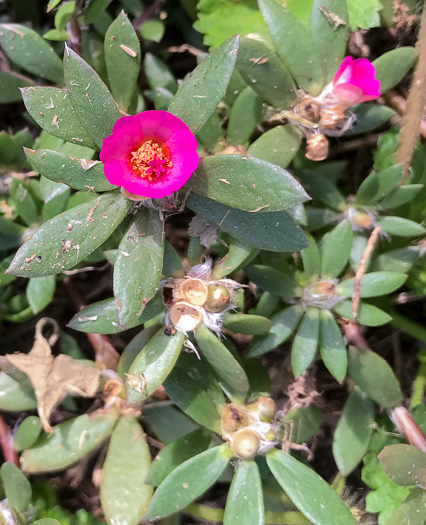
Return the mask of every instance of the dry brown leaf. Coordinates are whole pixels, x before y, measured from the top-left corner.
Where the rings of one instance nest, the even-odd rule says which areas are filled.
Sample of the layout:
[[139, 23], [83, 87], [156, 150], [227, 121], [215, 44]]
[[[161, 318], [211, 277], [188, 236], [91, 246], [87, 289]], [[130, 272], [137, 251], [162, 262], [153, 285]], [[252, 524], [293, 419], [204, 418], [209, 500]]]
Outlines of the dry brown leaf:
[[51, 351], [52, 338], [48, 341], [42, 334], [43, 327], [55, 321], [43, 317], [37, 324], [35, 339], [32, 349], [28, 354], [19, 353], [6, 355], [6, 361], [28, 376], [33, 386], [37, 402], [37, 408], [43, 428], [47, 432], [52, 432], [52, 428], [49, 423], [49, 417], [54, 409], [66, 395], [77, 395], [85, 397], [92, 397], [96, 394], [99, 384], [100, 370], [77, 363], [72, 357], [62, 354], [56, 357], [52, 356]]

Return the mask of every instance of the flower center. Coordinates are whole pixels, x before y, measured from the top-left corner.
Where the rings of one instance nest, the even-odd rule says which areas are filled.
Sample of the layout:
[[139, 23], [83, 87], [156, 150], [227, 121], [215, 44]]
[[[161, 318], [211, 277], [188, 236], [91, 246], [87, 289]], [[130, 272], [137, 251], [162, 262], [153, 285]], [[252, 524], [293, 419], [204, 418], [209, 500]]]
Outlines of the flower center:
[[159, 144], [150, 140], [146, 140], [136, 151], [132, 151], [131, 154], [130, 163], [135, 175], [151, 182], [164, 174], [167, 168], [171, 168], [173, 164], [168, 155], [159, 145]]

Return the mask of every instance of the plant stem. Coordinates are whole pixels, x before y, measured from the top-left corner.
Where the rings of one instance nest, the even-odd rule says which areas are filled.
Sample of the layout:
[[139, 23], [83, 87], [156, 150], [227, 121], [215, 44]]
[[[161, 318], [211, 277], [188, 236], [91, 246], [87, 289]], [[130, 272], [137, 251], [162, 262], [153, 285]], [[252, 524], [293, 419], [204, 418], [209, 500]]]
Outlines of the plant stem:
[[412, 398], [411, 397], [410, 408], [422, 402], [425, 390], [426, 384], [426, 353], [423, 349], [423, 351], [419, 352], [418, 356], [421, 363], [413, 385]]

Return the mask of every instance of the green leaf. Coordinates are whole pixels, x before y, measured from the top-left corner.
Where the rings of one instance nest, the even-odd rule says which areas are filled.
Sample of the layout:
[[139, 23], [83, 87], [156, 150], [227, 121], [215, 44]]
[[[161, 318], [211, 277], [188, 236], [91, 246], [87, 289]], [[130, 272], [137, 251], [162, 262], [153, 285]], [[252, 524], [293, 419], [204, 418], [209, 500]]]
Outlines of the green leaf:
[[[360, 291], [360, 298], [373, 297], [390, 294], [401, 286], [406, 280], [407, 276], [398, 272], [371, 272], [366, 274], [361, 278], [359, 291]], [[346, 297], [352, 297], [354, 292], [354, 277], [341, 282], [336, 288], [337, 294]]]
[[52, 219], [39, 228], [25, 244], [19, 249], [8, 270], [9, 273], [27, 278], [58, 274], [75, 266], [82, 261], [108, 238], [120, 223], [129, 210], [131, 202], [124, 197], [120, 192], [111, 192], [95, 198], [88, 203], [84, 203], [61, 214]]
[[223, 129], [221, 124], [221, 120], [217, 112], [213, 112], [210, 117], [198, 133], [197, 138], [205, 147], [207, 149], [211, 151], [215, 151], [224, 141], [223, 133]]
[[307, 239], [309, 243], [308, 247], [301, 251], [301, 255], [305, 274], [308, 279], [313, 281], [317, 279], [321, 272], [321, 259], [319, 250], [317, 245], [315, 241], [311, 235], [305, 233]]
[[160, 20], [152, 19], [143, 23], [140, 28], [140, 33], [143, 39], [153, 41], [159, 43], [164, 35], [165, 29], [165, 24]]
[[23, 470], [30, 473], [46, 472], [65, 469], [99, 446], [110, 434], [117, 420], [117, 415], [114, 411], [104, 415], [93, 416], [83, 415], [56, 425], [51, 435], [43, 435], [32, 448], [25, 450], [21, 456], [21, 465]]
[[282, 168], [286, 168], [296, 154], [300, 147], [301, 141], [301, 135], [295, 127], [289, 124], [281, 126], [277, 126], [265, 132], [249, 146], [248, 153], [253, 156], [268, 162], [279, 166]]
[[151, 468], [146, 479], [146, 483], [155, 486], [159, 486], [171, 472], [180, 465], [192, 457], [199, 454], [207, 449], [211, 441], [212, 434], [204, 429], [200, 428], [180, 438], [161, 449], [153, 461]]
[[293, 443], [301, 444], [306, 443], [311, 439], [321, 426], [322, 418], [322, 413], [318, 407], [314, 405], [310, 405], [310, 406], [292, 409], [284, 415], [282, 420], [283, 424], [283, 428]]
[[250, 335], [263, 335], [268, 333], [271, 327], [271, 321], [265, 317], [259, 315], [247, 314], [236, 314], [226, 313], [223, 318], [223, 327], [235, 333], [238, 333]]
[[61, 60], [50, 45], [39, 35], [31, 29], [22, 25], [16, 24], [0, 24], [0, 44], [3, 50], [10, 60], [26, 71], [38, 76], [45, 78], [55, 83], [59, 83], [63, 82], [62, 64]]
[[[358, 307], [357, 318], [359, 324], [366, 326], [380, 326], [389, 322], [392, 318], [391, 316], [376, 306], [361, 302]], [[346, 301], [341, 301], [333, 308], [339, 315], [348, 319], [352, 320], [352, 300], [344, 300]]]
[[380, 26], [380, 15], [379, 11], [383, 8], [380, 0], [346, 0], [349, 20], [349, 26], [352, 31], [356, 31], [358, 28], [367, 29]]
[[157, 88], [166, 88], [170, 93], [175, 93], [178, 87], [177, 82], [173, 74], [166, 64], [154, 55], [150, 53], [146, 53], [144, 60], [144, 68], [148, 83], [151, 89], [154, 90]]
[[257, 254], [260, 250], [254, 249], [252, 245], [231, 237], [228, 246], [228, 253], [220, 260], [216, 261], [212, 270], [212, 275], [214, 279], [220, 279], [234, 272], [239, 268], [249, 263]]
[[354, 347], [350, 347], [348, 358], [348, 371], [357, 385], [370, 397], [377, 403], [384, 407], [393, 407], [402, 401], [402, 394], [397, 380], [389, 364], [381, 357], [372, 351], [367, 349]]
[[31, 486], [29, 481], [16, 465], [10, 462], [4, 462], [0, 469], [0, 475], [7, 501], [8, 506], [19, 512], [23, 512], [28, 506], [30, 502], [32, 493]]
[[332, 488], [313, 470], [287, 453], [279, 450], [272, 450], [266, 456], [267, 463], [272, 473], [282, 488], [290, 498], [296, 507], [315, 525], [354, 525], [355, 521], [352, 517], [349, 509]]
[[346, 346], [341, 331], [332, 314], [327, 310], [322, 310], [320, 313], [320, 340], [319, 344], [321, 357], [325, 365], [329, 371], [337, 381], [342, 382], [346, 375], [347, 365], [347, 357]]
[[48, 179], [55, 182], [60, 182], [69, 186], [74, 189], [86, 191], [91, 190], [98, 192], [112, 190], [117, 187], [110, 184], [104, 174], [102, 162], [83, 159], [77, 159], [59, 152], [46, 149], [34, 150], [28, 148], [24, 148], [25, 154], [33, 169]]
[[16, 433], [14, 440], [13, 446], [15, 450], [19, 452], [31, 447], [35, 442], [38, 438], [42, 430], [41, 423], [40, 419], [36, 416], [27, 416], [20, 424]]
[[113, 97], [122, 111], [127, 111], [131, 103], [132, 97], [136, 88], [136, 84], [140, 68], [141, 57], [140, 46], [137, 35], [125, 12], [121, 11], [109, 28], [105, 35], [105, 59], [109, 83]]
[[411, 269], [418, 256], [418, 248], [415, 246], [407, 246], [409, 247], [394, 250], [390, 250], [381, 254], [374, 259], [369, 267], [369, 270], [374, 271], [387, 271], [404, 273], [408, 273]]
[[65, 81], [68, 89], [70, 101], [75, 112], [78, 113], [81, 122], [99, 149], [105, 137], [111, 134], [112, 128], [114, 124], [121, 116], [118, 107], [111, 94], [97, 73], [78, 55], [68, 47], [66, 47], [64, 58], [64, 69]]
[[412, 201], [417, 194], [424, 188], [424, 184], [409, 184], [396, 188], [383, 199], [378, 205], [378, 210], [386, 210], [398, 207], [402, 205]]
[[249, 266], [245, 269], [247, 276], [257, 285], [264, 290], [282, 297], [291, 298], [298, 295], [298, 291], [296, 281], [288, 275], [272, 267], [258, 264]]
[[227, 141], [229, 144], [240, 145], [244, 144], [249, 140], [261, 118], [262, 108], [262, 99], [260, 95], [250, 87], [248, 85], [238, 96], [230, 112], [227, 130]]
[[109, 444], [108, 451], [103, 467], [100, 494], [102, 509], [109, 523], [113, 524], [118, 523], [129, 525], [137, 525], [145, 513], [151, 499], [153, 491], [152, 487], [144, 483], [151, 464], [151, 454], [143, 431], [137, 419], [130, 415], [123, 415], [113, 430]]
[[209, 330], [204, 324], [200, 324], [195, 332], [195, 339], [197, 344], [200, 348], [203, 356], [209, 363], [215, 371], [220, 379], [224, 380], [228, 385], [242, 392], [247, 392], [249, 385], [248, 379], [242, 367], [225, 346], [217, 337], [214, 333]]
[[61, 139], [77, 144], [91, 148], [98, 148], [86, 129], [72, 105], [69, 95], [66, 91], [52, 87], [29, 87], [22, 89], [22, 95], [25, 106], [27, 110], [37, 123], [41, 127], [50, 134]]
[[241, 461], [238, 466], [233, 478], [229, 491], [226, 502], [223, 525], [234, 525], [238, 523], [246, 525], [264, 525], [264, 510], [262, 484], [258, 467], [254, 461]]
[[162, 274], [168, 277], [173, 277], [180, 278], [184, 276], [184, 272], [181, 258], [171, 244], [167, 241], [165, 241], [164, 246], [164, 254]]
[[413, 66], [416, 60], [417, 55], [414, 47], [400, 47], [385, 53], [372, 62], [376, 72], [375, 77], [380, 83], [380, 92], [384, 93], [394, 87], [401, 82], [408, 72]]
[[158, 330], [160, 325], [156, 323], [140, 331], [136, 336], [132, 338], [123, 351], [121, 355], [117, 370], [118, 375], [123, 379], [125, 379], [125, 376], [134, 360], [143, 348]]
[[[110, 298], [93, 303], [76, 314], [71, 320], [67, 326], [76, 330], [89, 333], [112, 334], [121, 332], [122, 330], [119, 326], [116, 299]], [[128, 325], [128, 329], [141, 324], [153, 318], [163, 311], [164, 306], [160, 297], [156, 297], [147, 304], [141, 316], [136, 319], [133, 326]]]
[[71, 18], [74, 12], [76, 5], [74, 1], [69, 1], [62, 4], [58, 10], [55, 15], [54, 22], [56, 29], [60, 31], [64, 30], [67, 24]]
[[263, 17], [271, 34], [278, 55], [290, 71], [300, 87], [309, 92], [314, 96], [319, 94], [324, 84], [322, 77], [321, 63], [310, 34], [303, 24], [298, 20], [285, 8], [280, 5], [274, 0], [261, 0], [259, 4]]
[[384, 169], [377, 173], [373, 172], [363, 181], [358, 190], [355, 201], [358, 204], [367, 204], [376, 202], [384, 197], [396, 188], [401, 178], [402, 166], [398, 164]]
[[426, 481], [426, 454], [414, 446], [403, 444], [393, 444], [385, 447], [377, 457], [388, 475], [396, 484], [404, 486], [419, 485], [423, 485]]
[[399, 525], [404, 522], [408, 525], [424, 525], [424, 513], [423, 511], [426, 506], [426, 492], [422, 488], [416, 487], [410, 493], [403, 503], [396, 508], [387, 522], [387, 525]]
[[144, 207], [139, 209], [134, 219], [131, 223], [119, 246], [114, 268], [113, 282], [114, 286], [114, 294], [117, 301], [118, 318], [120, 327], [124, 329], [129, 325], [133, 324], [142, 313], [146, 304], [150, 301], [156, 292], [162, 275], [164, 242], [164, 224], [157, 210]]
[[20, 102], [22, 100], [22, 96], [19, 88], [29, 87], [30, 83], [16, 76], [11, 72], [0, 71], [0, 104], [7, 104], [16, 102]]
[[185, 334], [181, 332], [177, 332], [173, 335], [166, 335], [162, 327], [143, 348], [132, 364], [129, 370], [126, 383], [126, 399], [129, 404], [139, 404], [153, 393], [162, 384], [173, 368], [178, 358], [185, 339]]
[[26, 290], [26, 296], [29, 304], [34, 314], [36, 314], [43, 310], [52, 300], [56, 287], [56, 279], [54, 275], [50, 275], [45, 277], [35, 278], [30, 278]]
[[350, 128], [344, 134], [344, 136], [355, 136], [369, 132], [381, 127], [391, 119], [396, 113], [395, 111], [387, 106], [382, 106], [372, 102], [366, 102], [353, 107], [353, 113], [355, 117], [355, 121]]
[[154, 88], [154, 105], [156, 110], [162, 110], [166, 111], [170, 103], [173, 98], [173, 94], [166, 89], [161, 87]]
[[348, 263], [353, 243], [353, 236], [351, 224], [347, 221], [342, 221], [330, 232], [325, 235], [321, 247], [321, 277], [324, 279], [332, 279], [338, 277]]
[[232, 207], [251, 212], [261, 211], [266, 212], [280, 211], [306, 201], [309, 197], [301, 185], [285, 170], [273, 164], [256, 158], [242, 155], [216, 155], [202, 158], [198, 167], [187, 184], [196, 193]]
[[393, 216], [387, 216], [385, 217], [378, 217], [376, 221], [383, 231], [392, 236], [399, 237], [415, 237], [424, 235], [426, 232], [425, 228], [413, 221], [405, 218]]
[[206, 361], [198, 359], [194, 354], [189, 354], [182, 352], [176, 365], [166, 380], [164, 384], [167, 394], [174, 403], [186, 414], [203, 426], [218, 433], [220, 432], [220, 419], [218, 407], [225, 403], [224, 395], [221, 389], [213, 371]]
[[306, 312], [299, 326], [295, 336], [291, 352], [291, 361], [293, 373], [296, 379], [309, 367], [314, 360], [318, 344], [320, 320], [319, 315], [319, 308], [309, 307]]
[[38, 221], [38, 212], [36, 203], [32, 195], [28, 190], [29, 186], [19, 182], [19, 179], [13, 177], [11, 185], [11, 192], [17, 212], [25, 224], [29, 226], [34, 226]]
[[14, 412], [22, 412], [30, 410], [34, 410], [37, 406], [37, 404], [34, 393], [32, 389], [20, 383], [2, 371], [0, 371], [0, 410]]
[[271, 321], [271, 328], [268, 334], [263, 336], [255, 336], [250, 343], [248, 357], [256, 357], [262, 355], [285, 342], [290, 336], [296, 327], [303, 314], [303, 309], [298, 305], [293, 305], [272, 316]]
[[208, 55], [203, 61], [180, 86], [169, 107], [168, 111], [184, 121], [194, 135], [201, 129], [214, 111], [224, 95], [230, 79], [231, 74], [235, 64], [239, 43], [238, 35], [220, 44], [210, 55]]
[[43, 34], [43, 38], [47, 40], [58, 41], [65, 41], [69, 39], [70, 37], [67, 31], [63, 30], [52, 29]]
[[232, 455], [232, 453], [228, 445], [225, 443], [220, 446], [212, 448], [190, 459], [179, 466], [163, 481], [155, 493], [150, 505], [145, 519], [150, 520], [156, 519], [168, 516], [184, 508], [211, 487], [219, 477], [227, 466]]
[[301, 229], [288, 213], [284, 212], [260, 213], [255, 214], [234, 209], [196, 194], [190, 194], [186, 202], [188, 207], [203, 217], [209, 222], [217, 225], [226, 232], [238, 239], [248, 243], [255, 247], [273, 252], [296, 251], [304, 248], [307, 244], [305, 237]]
[[251, 37], [244, 37], [241, 41], [236, 64], [237, 69], [248, 85], [255, 91], [268, 103], [278, 108], [289, 108], [295, 99], [295, 88], [294, 81], [284, 65], [275, 53], [264, 43], [256, 35]]
[[355, 387], [350, 394], [343, 408], [341, 416], [338, 421], [333, 439], [333, 456], [340, 471], [345, 477], [352, 472], [361, 460], [367, 450], [368, 444], [372, 433], [374, 420], [374, 404], [359, 388]]
[[301, 179], [308, 187], [310, 196], [315, 200], [317, 200], [323, 203], [328, 207], [341, 212], [347, 208], [346, 200], [337, 188], [335, 184], [324, 176], [314, 170], [303, 170], [300, 174]]
[[63, 0], [49, 0], [47, 7], [47, 13], [48, 13], [58, 5]]
[[314, 0], [311, 13], [310, 25], [313, 45], [322, 67], [323, 75], [323, 83], [326, 84], [332, 80], [340, 63], [344, 57], [347, 43], [348, 29], [347, 25], [348, 19], [348, 15], [346, 3], [339, 0]]

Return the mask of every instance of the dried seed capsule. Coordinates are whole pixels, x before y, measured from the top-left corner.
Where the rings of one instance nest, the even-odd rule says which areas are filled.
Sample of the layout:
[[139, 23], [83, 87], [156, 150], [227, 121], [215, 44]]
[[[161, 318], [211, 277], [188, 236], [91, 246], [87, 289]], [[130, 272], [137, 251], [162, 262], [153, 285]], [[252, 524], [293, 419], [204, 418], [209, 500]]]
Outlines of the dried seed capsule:
[[180, 286], [180, 292], [183, 296], [185, 301], [197, 306], [203, 306], [207, 299], [208, 293], [207, 287], [205, 283], [199, 279], [187, 279], [182, 282]]
[[208, 290], [207, 297], [204, 307], [207, 311], [214, 313], [218, 313], [223, 311], [229, 307], [231, 299], [231, 294], [227, 287], [223, 284], [219, 283], [212, 283], [207, 286]]
[[359, 211], [360, 212], [355, 212], [352, 217], [353, 224], [357, 227], [367, 229], [372, 227], [372, 223], [368, 213], [363, 212]]
[[226, 439], [229, 435], [242, 428], [248, 426], [249, 420], [247, 410], [245, 406], [232, 403], [225, 406], [222, 411], [221, 416], [221, 428], [222, 436]]
[[232, 450], [236, 456], [242, 459], [251, 459], [255, 457], [261, 446], [260, 436], [254, 431], [250, 429], [241, 429], [236, 432], [232, 437], [230, 444]]
[[175, 301], [174, 292], [174, 284], [172, 283], [167, 283], [163, 286], [162, 293], [162, 297], [164, 305], [169, 308], [171, 306], [172, 306]]
[[171, 323], [179, 330], [186, 332], [194, 330], [203, 320], [202, 314], [198, 308], [185, 302], [178, 302], [171, 306], [168, 313]]
[[310, 160], [317, 161], [325, 160], [327, 158], [329, 150], [329, 144], [328, 139], [324, 136], [326, 135], [313, 133], [308, 136], [307, 140], [307, 144], [305, 153], [305, 157]]
[[297, 111], [300, 116], [305, 119], [314, 123], [318, 121], [320, 117], [320, 110], [321, 106], [320, 102], [319, 102], [312, 98], [307, 96], [303, 98], [300, 102], [297, 107]]
[[260, 396], [257, 400], [249, 405], [248, 406], [249, 409], [255, 411], [258, 415], [262, 421], [266, 421], [271, 422], [274, 418], [276, 411], [276, 404], [270, 397]]

